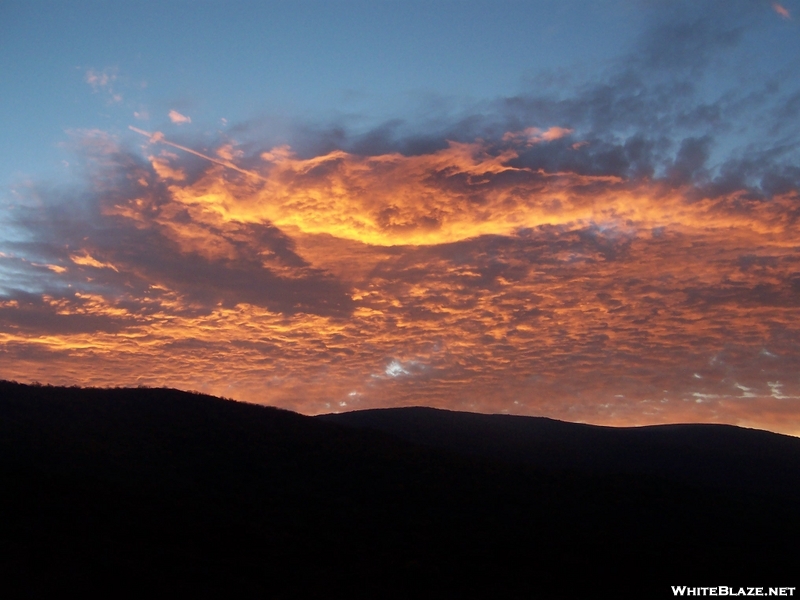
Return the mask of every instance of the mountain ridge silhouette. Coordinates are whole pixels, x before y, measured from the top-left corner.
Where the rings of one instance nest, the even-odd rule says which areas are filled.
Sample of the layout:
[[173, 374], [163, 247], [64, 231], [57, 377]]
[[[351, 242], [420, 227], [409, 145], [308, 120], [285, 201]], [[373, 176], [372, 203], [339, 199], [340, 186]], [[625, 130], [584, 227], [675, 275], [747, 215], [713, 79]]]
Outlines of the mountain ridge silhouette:
[[762, 430], [723, 424], [672, 424], [635, 427], [615, 427], [567, 422], [548, 418], [499, 414], [482, 414], [424, 407], [370, 409], [321, 415], [317, 419], [389, 433], [410, 442], [451, 450], [465, 455], [480, 456], [550, 468], [586, 470], [607, 474], [637, 473], [656, 475], [687, 483], [707, 485], [723, 490], [735, 489], [752, 493], [781, 494], [800, 499], [800, 438]]
[[0, 381], [0, 585], [5, 597], [41, 597], [76, 590], [88, 595], [131, 597], [168, 593], [210, 598], [235, 596], [259, 598], [331, 597], [370, 598], [449, 597], [576, 598], [606, 590], [618, 597], [672, 597], [669, 585], [794, 585], [796, 580], [796, 541], [800, 528], [795, 501], [785, 493], [754, 493], [671, 479], [656, 473], [612, 472], [559, 465], [550, 467], [411, 442], [388, 433], [280, 410], [167, 389], [108, 389], [35, 386]]

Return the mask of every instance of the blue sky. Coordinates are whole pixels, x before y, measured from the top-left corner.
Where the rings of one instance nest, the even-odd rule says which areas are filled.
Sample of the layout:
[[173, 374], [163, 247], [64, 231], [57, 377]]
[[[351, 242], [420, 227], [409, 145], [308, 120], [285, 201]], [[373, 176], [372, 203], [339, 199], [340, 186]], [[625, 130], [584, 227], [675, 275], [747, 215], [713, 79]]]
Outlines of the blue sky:
[[603, 80], [627, 61], [638, 58], [650, 40], [652, 51], [665, 57], [653, 75], [687, 67], [673, 53], [676, 45], [698, 58], [705, 52], [676, 36], [673, 40], [657, 25], [683, 16], [688, 27], [709, 17], [737, 37], [723, 57], [709, 57], [710, 62], [692, 83], [710, 99], [730, 90], [749, 86], [754, 94], [772, 81], [786, 81], [797, 69], [800, 52], [797, 22], [782, 16], [767, 2], [701, 4], [617, 0], [597, 3], [573, 2], [233, 2], [5, 2], [1, 9], [0, 66], [5, 86], [0, 104], [5, 143], [0, 150], [0, 181], [8, 185], [38, 174], [56, 178], [68, 176], [68, 131], [96, 128], [123, 133], [129, 123], [155, 128], [168, 126], [170, 109], [191, 117], [193, 135], [210, 134], [238, 123], [260, 124], [261, 135], [287, 141], [302, 127], [344, 126], [351, 132], [364, 131], [383, 122], [401, 121], [409, 130], [475, 113], [491, 112], [492, 101], [544, 91], [560, 93]]
[[797, 241], [800, 193], [800, 5], [797, 1], [617, 2], [5, 2], [0, 5], [0, 228], [0, 377], [86, 385], [171, 385], [310, 412], [415, 404], [613, 424], [695, 421], [738, 423], [800, 435], [800, 247]]
[[[59, 149], [70, 129], [101, 128], [123, 132], [128, 123], [137, 123], [134, 113], [150, 116], [142, 121], [149, 126], [165, 126], [170, 109], [191, 115], [195, 133], [220, 128], [224, 117], [230, 124], [258, 120], [271, 135], [285, 135], [292, 124], [344, 122], [355, 128], [366, 128], [384, 120], [441, 117], [534, 87], [541, 75], [590, 75], [627, 50], [647, 12], [621, 1], [589, 6], [582, 2], [230, 2], [4, 2], [0, 43], [4, 89], [2, 100], [2, 180], [6, 182], [43, 172], [56, 176], [61, 160], [69, 160]], [[109, 80], [105, 86], [86, 82], [90, 72]]]

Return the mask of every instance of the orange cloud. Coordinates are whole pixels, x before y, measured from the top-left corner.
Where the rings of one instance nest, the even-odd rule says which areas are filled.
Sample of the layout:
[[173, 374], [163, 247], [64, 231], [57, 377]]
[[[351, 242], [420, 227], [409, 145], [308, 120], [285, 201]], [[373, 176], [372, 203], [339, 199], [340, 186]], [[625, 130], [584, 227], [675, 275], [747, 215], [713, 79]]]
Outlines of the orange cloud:
[[175, 169], [170, 166], [169, 159], [172, 158], [177, 158], [174, 154], [166, 153], [162, 153], [161, 157], [150, 156], [149, 158], [154, 170], [161, 179], [170, 179], [176, 181], [183, 181], [186, 177], [185, 173], [179, 169]]
[[70, 258], [73, 263], [78, 265], [89, 266], [96, 268], [107, 268], [115, 271], [119, 271], [113, 264], [99, 261], [97, 260], [87, 253], [81, 255], [70, 255]]
[[[224, 176], [224, 171], [212, 169], [191, 185], [171, 187], [173, 201], [188, 207], [202, 207], [203, 218], [212, 222], [271, 223], [282, 228], [292, 228], [305, 234], [323, 234], [373, 245], [424, 244], [448, 243], [484, 235], [510, 235], [522, 229], [544, 226], [583, 226], [629, 222], [633, 228], [648, 230], [662, 226], [738, 228], [765, 233], [786, 233], [778, 220], [786, 205], [779, 199], [769, 205], [732, 198], [729, 203], [712, 199], [686, 204], [681, 192], [630, 183], [615, 176], [544, 172], [540, 169], [509, 166], [519, 153], [512, 148], [493, 153], [481, 141], [469, 144], [451, 142], [447, 148], [429, 155], [407, 156], [397, 154], [362, 157], [339, 151], [308, 159], [297, 159], [286, 146], [261, 154], [267, 165], [263, 174], [242, 169], [228, 160], [219, 160], [161, 139], [161, 141], [260, 180], [255, 186], [251, 181], [235, 182]], [[226, 145], [221, 156], [232, 156], [232, 148]]]
[[[163, 152], [144, 161], [128, 159], [104, 136], [91, 138], [111, 164], [99, 164], [96, 208], [72, 223], [67, 214], [43, 218], [39, 236], [50, 255], [36, 264], [56, 282], [45, 294], [21, 293], [0, 303], [5, 377], [98, 385], [170, 385], [315, 413], [372, 406], [425, 404], [453, 409], [543, 415], [569, 420], [618, 425], [695, 421], [739, 423], [800, 435], [797, 294], [800, 266], [795, 219], [797, 190], [757, 200], [741, 189], [705, 196], [688, 184], [531, 167], [524, 159], [532, 133], [490, 142], [455, 143], [429, 154], [364, 156], [342, 151], [301, 158], [285, 145], [248, 158], [230, 141], [206, 154], [172, 143], [162, 135], [131, 128], [151, 141], [207, 159], [207, 169], [187, 177], [181, 152]], [[6, 255], [19, 272], [28, 267]], [[52, 269], [68, 262], [83, 268]]]

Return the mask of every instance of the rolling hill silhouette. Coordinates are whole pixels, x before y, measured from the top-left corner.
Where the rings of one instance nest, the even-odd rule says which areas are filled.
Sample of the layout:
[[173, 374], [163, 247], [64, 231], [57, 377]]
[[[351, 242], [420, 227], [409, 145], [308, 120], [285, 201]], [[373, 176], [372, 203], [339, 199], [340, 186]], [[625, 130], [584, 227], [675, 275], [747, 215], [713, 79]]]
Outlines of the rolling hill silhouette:
[[726, 425], [691, 424], [620, 428], [568, 423], [547, 418], [468, 413], [421, 407], [364, 410], [316, 417], [326, 421], [388, 433], [411, 442], [454, 451], [466, 455], [486, 457], [503, 461], [528, 464], [544, 469], [565, 469], [602, 474], [644, 474], [714, 489], [772, 496], [788, 496], [800, 502], [800, 438]]
[[615, 430], [541, 420], [410, 409], [315, 417], [168, 389], [86, 389], [0, 383], [0, 590], [5, 596], [44, 597], [70, 591], [116, 597], [190, 594], [196, 597], [503, 598], [573, 598], [605, 591], [616, 597], [672, 597], [669, 585], [796, 585], [796, 542], [800, 527], [796, 499], [800, 440], [752, 430], [692, 426]]

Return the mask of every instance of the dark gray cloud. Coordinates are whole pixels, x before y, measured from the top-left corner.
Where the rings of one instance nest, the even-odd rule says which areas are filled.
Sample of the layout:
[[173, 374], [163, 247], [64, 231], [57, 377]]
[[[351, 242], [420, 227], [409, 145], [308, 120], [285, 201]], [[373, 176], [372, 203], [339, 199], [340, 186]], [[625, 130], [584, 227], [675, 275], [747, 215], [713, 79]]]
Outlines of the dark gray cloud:
[[431, 153], [446, 148], [448, 141], [470, 143], [477, 139], [496, 144], [501, 152], [503, 134], [528, 128], [564, 127], [574, 130], [571, 136], [525, 149], [511, 165], [554, 172], [566, 171], [594, 175], [612, 175], [633, 179], [660, 179], [670, 185], [696, 185], [702, 192], [717, 196], [737, 186], [749, 189], [752, 195], [771, 195], [794, 185], [790, 170], [797, 163], [800, 120], [797, 109], [798, 80], [790, 58], [784, 68], [768, 73], [749, 73], [742, 44], [748, 36], [766, 26], [774, 16], [768, 6], [755, 2], [666, 3], [651, 6], [652, 21], [631, 52], [597, 75], [594, 81], [563, 82], [558, 86], [452, 110], [426, 120], [424, 126], [397, 119], [387, 121], [366, 132], [357, 132], [346, 123], [305, 125], [295, 129], [289, 141], [300, 157], [315, 156], [339, 149], [359, 155], [372, 156], [397, 152], [409, 156]]
[[717, 0], [702, 3], [664, 2], [656, 14], [658, 19], [651, 24], [640, 43], [636, 57], [643, 67], [660, 71], [677, 71], [682, 75], [697, 75], [697, 70], [708, 66], [719, 53], [731, 48], [740, 42], [747, 27], [762, 16], [764, 11], [758, 2], [729, 2]]
[[[219, 302], [227, 306], [245, 302], [283, 313], [308, 312], [313, 314], [346, 315], [353, 309], [347, 288], [328, 273], [312, 267], [294, 251], [292, 239], [270, 224], [241, 224], [217, 227], [195, 221], [186, 208], [173, 203], [167, 184], [156, 176], [151, 165], [132, 152], [120, 148], [109, 153], [92, 146], [87, 158], [90, 187], [67, 195], [57, 190], [33, 190], [32, 195], [45, 200], [16, 210], [12, 225], [25, 233], [26, 240], [7, 244], [7, 248], [31, 261], [66, 268], [66, 272], [59, 273], [39, 267], [38, 284], [51, 294], [69, 284], [121, 299], [155, 294], [153, 286], [162, 287], [180, 296], [187, 310], [212, 310]], [[193, 247], [187, 247], [172, 229], [190, 228], [195, 238]], [[135, 207], [135, 218], [120, 213], [120, 207]], [[214, 248], [223, 244], [227, 250], [215, 254]], [[196, 166], [195, 157], [189, 157], [188, 164]], [[100, 154], [101, 162], [96, 161], [92, 153]]]
[[[71, 295], [57, 298], [50, 296], [44, 298], [38, 294], [16, 292], [6, 298], [11, 301], [0, 307], [0, 333], [19, 332], [38, 334], [44, 332], [55, 335], [82, 333], [116, 333], [137, 324], [134, 315], [123, 317], [79, 312], [88, 304], [82, 298]], [[64, 305], [69, 305], [71, 313], [63, 314]]]

